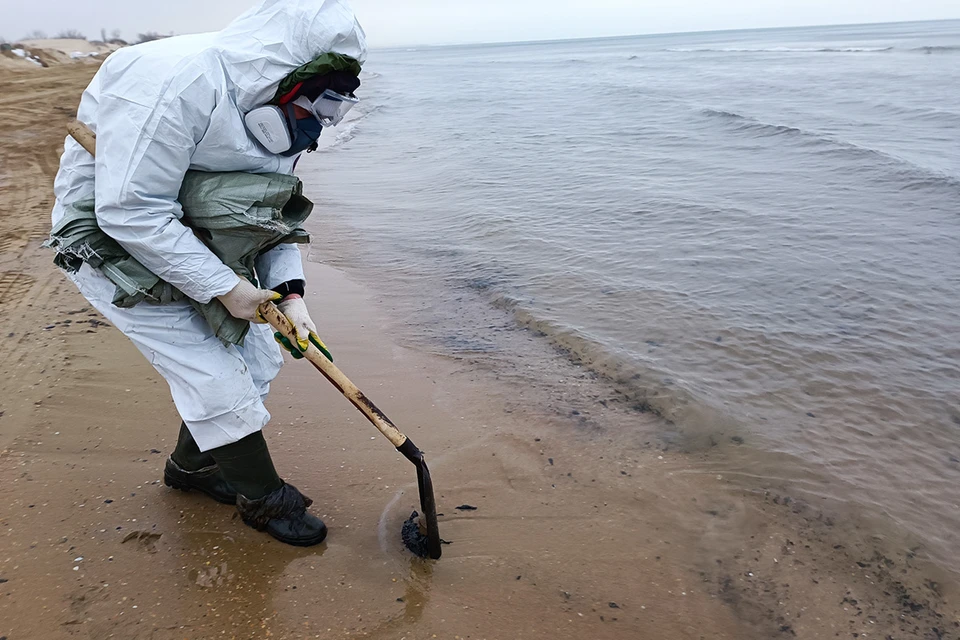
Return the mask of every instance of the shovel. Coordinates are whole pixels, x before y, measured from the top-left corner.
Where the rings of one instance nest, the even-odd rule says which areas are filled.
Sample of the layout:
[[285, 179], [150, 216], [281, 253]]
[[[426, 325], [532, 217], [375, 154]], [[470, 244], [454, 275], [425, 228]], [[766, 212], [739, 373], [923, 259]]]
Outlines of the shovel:
[[[439, 559], [442, 553], [432, 479], [423, 455], [413, 442], [400, 431], [381, 410], [376, 407], [317, 347], [310, 343], [304, 357], [332, 383], [391, 443], [394, 447], [416, 467], [422, 517], [415, 511], [402, 527], [402, 539], [406, 547], [417, 556]], [[287, 319], [271, 301], [260, 306], [259, 312], [275, 330], [287, 337], [291, 344], [298, 344], [295, 330]], [[70, 134], [86, 151], [95, 156], [96, 136], [85, 124], [75, 120], [68, 124], [67, 129]]]
[[[381, 410], [374, 405], [317, 347], [310, 343], [308, 349], [303, 355], [392, 443], [394, 447], [416, 467], [420, 501], [423, 519], [418, 526], [417, 519], [419, 515], [415, 512], [403, 526], [402, 539], [409, 550], [419, 556], [437, 559], [441, 558], [441, 541], [438, 529], [437, 514], [432, 479], [422, 453], [411, 440], [400, 431]], [[266, 302], [259, 309], [260, 313], [276, 331], [287, 337], [291, 344], [298, 344], [294, 327], [272, 302]]]

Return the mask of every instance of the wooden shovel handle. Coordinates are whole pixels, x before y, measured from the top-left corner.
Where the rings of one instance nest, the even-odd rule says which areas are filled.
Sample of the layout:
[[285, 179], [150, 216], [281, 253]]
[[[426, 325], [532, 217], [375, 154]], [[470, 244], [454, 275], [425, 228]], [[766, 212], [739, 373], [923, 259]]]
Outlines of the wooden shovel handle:
[[[407, 438], [344, 374], [311, 343], [304, 355], [351, 403], [355, 405], [380, 432], [398, 449], [408, 442]], [[292, 344], [297, 344], [296, 334], [294, 328], [274, 304], [268, 302], [260, 307], [260, 313], [276, 331], [288, 338]], [[75, 119], [68, 124], [67, 129], [71, 136], [86, 150], [92, 155], [96, 156], [96, 136], [88, 126]]]
[[96, 136], [92, 130], [86, 125], [78, 120], [74, 120], [68, 123], [67, 128], [68, 133], [87, 151], [95, 157], [96, 155]]
[[[399, 450], [408, 440], [383, 412], [376, 407], [339, 369], [333, 362], [326, 358], [316, 346], [310, 343], [307, 350], [303, 355], [356, 407], [360, 410], [375, 427]], [[277, 331], [286, 337], [294, 345], [298, 344], [295, 330], [288, 320], [272, 302], [266, 302], [259, 309], [261, 316]]]

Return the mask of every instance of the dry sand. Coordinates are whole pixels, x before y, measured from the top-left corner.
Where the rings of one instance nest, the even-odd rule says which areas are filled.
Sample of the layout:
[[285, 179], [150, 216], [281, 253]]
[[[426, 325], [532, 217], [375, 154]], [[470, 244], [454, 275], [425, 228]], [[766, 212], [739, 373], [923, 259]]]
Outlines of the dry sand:
[[[416, 502], [415, 471], [311, 367], [290, 361], [277, 381], [269, 405], [275, 418], [266, 432], [280, 473], [310, 496], [330, 527], [329, 542], [315, 549], [288, 548], [242, 525], [229, 507], [167, 489], [160, 481], [163, 462], [175, 439], [179, 422], [163, 382], [125, 338], [101, 319], [57, 271], [40, 245], [48, 232], [51, 191], [65, 124], [94, 67], [73, 65], [25, 73], [0, 72], [0, 300], [5, 308], [0, 353], [0, 638], [30, 639], [371, 638], [590, 639], [957, 638], [956, 584], [856, 522], [772, 492], [749, 490], [713, 470], [703, 456], [678, 453], [614, 435], [656, 432], [658, 418], [610, 406], [584, 406], [580, 414], [553, 411], [552, 401], [468, 360], [433, 355], [402, 346], [390, 334], [390, 309], [372, 292], [327, 266], [307, 264], [314, 294], [307, 299], [341, 367], [427, 452], [437, 487], [443, 537], [453, 542], [437, 564], [413, 559], [399, 545], [399, 527]], [[603, 395], [602, 384], [570, 364], [555, 364], [575, 398]]]

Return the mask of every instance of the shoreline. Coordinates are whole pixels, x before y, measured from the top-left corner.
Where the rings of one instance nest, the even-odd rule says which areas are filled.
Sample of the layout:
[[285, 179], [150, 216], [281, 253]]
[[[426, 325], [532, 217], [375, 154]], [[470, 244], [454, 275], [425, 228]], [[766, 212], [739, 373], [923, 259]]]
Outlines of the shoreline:
[[[163, 460], [176, 438], [177, 418], [164, 383], [122, 335], [104, 323], [53, 266], [51, 253], [38, 247], [48, 229], [60, 125], [72, 115], [55, 109], [66, 89], [79, 95], [93, 67], [0, 76], [0, 104], [14, 113], [0, 133], [9, 142], [0, 154], [3, 259], [0, 263], [0, 300], [8, 305], [9, 329], [2, 334], [4, 375], [0, 393], [0, 633], [12, 640], [47, 638], [371, 637], [376, 638], [707, 638], [957, 637], [956, 585], [932, 573], [916, 558], [877, 551], [869, 531], [777, 493], [756, 494], [704, 465], [705, 456], [621, 444], [617, 427], [656, 432], [658, 417], [613, 407], [575, 417], [551, 407], [564, 398], [519, 387], [509, 373], [469, 358], [429, 353], [398, 340], [389, 297], [354, 281], [348, 273], [308, 261], [308, 303], [340, 367], [425, 451], [434, 476], [443, 538], [453, 541], [437, 564], [412, 559], [402, 550], [398, 528], [416, 502], [415, 472], [338, 393], [310, 368], [290, 360], [275, 383], [268, 406], [274, 418], [265, 433], [281, 475], [317, 501], [314, 509], [330, 526], [329, 542], [310, 550], [287, 548], [241, 524], [230, 508], [165, 488], [160, 480]], [[584, 370], [555, 358], [555, 371], [586, 399], [603, 384]], [[50, 113], [49, 127], [31, 126], [42, 109]], [[30, 95], [32, 111], [11, 105]], [[462, 503], [478, 507], [477, 511], [456, 511]]]

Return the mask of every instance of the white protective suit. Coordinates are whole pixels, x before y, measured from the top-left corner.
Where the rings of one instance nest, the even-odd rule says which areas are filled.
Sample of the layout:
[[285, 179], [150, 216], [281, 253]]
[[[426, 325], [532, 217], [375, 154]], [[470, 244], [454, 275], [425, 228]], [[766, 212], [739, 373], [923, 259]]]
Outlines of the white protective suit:
[[[95, 197], [98, 225], [151, 271], [201, 303], [230, 291], [240, 280], [179, 221], [183, 214], [177, 196], [186, 170], [292, 173], [295, 159], [268, 153], [249, 135], [243, 121], [244, 114], [271, 101], [282, 79], [299, 67], [330, 51], [365, 61], [366, 38], [347, 0], [264, 0], [220, 32], [176, 37], [118, 50], [106, 60], [83, 94], [77, 117], [97, 134], [96, 161], [68, 136], [55, 183], [54, 225], [63, 217], [63, 205]], [[158, 306], [143, 304], [126, 310], [111, 305], [115, 285], [85, 264], [78, 273], [70, 276], [87, 299], [122, 332], [127, 335], [168, 382], [177, 409], [202, 451], [232, 443], [260, 430], [270, 418], [262, 402], [283, 361], [269, 327], [253, 325], [243, 347], [225, 346], [187, 302]], [[262, 288], [272, 288], [290, 280], [304, 278], [298, 246], [282, 245], [260, 257], [256, 268]]]

